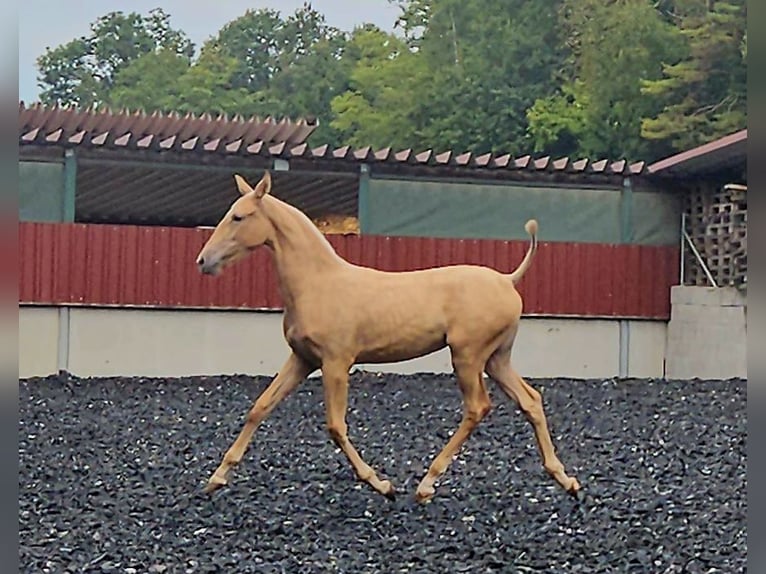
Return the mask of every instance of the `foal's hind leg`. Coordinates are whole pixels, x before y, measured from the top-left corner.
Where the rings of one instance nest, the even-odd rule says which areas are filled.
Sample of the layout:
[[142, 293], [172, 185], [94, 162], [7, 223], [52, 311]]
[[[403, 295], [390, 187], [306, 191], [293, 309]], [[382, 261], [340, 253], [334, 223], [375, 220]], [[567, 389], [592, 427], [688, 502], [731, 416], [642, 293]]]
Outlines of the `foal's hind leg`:
[[538, 447], [545, 469], [556, 481], [563, 488], [571, 494], [576, 496], [580, 488], [578, 481], [566, 474], [564, 466], [557, 457], [549, 432], [543, 408], [541, 394], [512, 369], [510, 358], [510, 350], [499, 350], [491, 357], [486, 366], [487, 373], [498, 383], [501, 388], [510, 398], [516, 402], [527, 419], [533, 427]]
[[483, 381], [482, 367], [474, 357], [467, 358], [455, 357], [453, 363], [463, 398], [464, 407], [462, 419], [456, 431], [443, 449], [433, 461], [427, 473], [419, 484], [416, 494], [417, 502], [427, 502], [435, 493], [434, 484], [438, 477], [445, 472], [452, 459], [479, 423], [491, 409], [491, 402]]
[[209, 480], [204, 490], [209, 493], [227, 484], [227, 475], [233, 467], [240, 462], [255, 431], [261, 422], [267, 417], [280, 401], [292, 392], [307, 375], [315, 370], [295, 354], [291, 354], [287, 361], [274, 379], [258, 398], [248, 414], [246, 422], [237, 438], [225, 454], [221, 463]]
[[375, 472], [361, 457], [349, 439], [347, 432], [346, 414], [348, 405], [348, 371], [350, 365], [342, 361], [327, 361], [322, 367], [323, 381], [325, 396], [326, 419], [328, 432], [335, 443], [344, 453], [355, 471], [359, 479], [367, 483], [378, 492], [391, 499], [395, 498], [395, 490], [390, 481], [380, 479]]

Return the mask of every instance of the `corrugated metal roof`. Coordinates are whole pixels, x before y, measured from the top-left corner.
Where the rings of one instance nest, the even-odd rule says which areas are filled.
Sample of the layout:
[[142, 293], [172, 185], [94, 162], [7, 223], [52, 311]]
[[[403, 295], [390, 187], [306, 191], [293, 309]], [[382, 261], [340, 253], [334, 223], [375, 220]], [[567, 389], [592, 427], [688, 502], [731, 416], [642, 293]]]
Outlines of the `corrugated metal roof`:
[[49, 107], [38, 103], [26, 108], [22, 101], [19, 106], [19, 144], [39, 144], [167, 151], [172, 150], [198, 152], [259, 154], [265, 145], [301, 145], [317, 126], [317, 121], [264, 118], [253, 117], [247, 120], [239, 116], [230, 119], [225, 116], [214, 117], [207, 113], [202, 116], [137, 112], [88, 109], [84, 110], [68, 107]]
[[326, 144], [310, 148], [306, 140], [317, 126], [316, 122], [251, 118], [251, 120], [185, 116], [87, 110], [83, 111], [72, 108], [46, 107], [38, 104], [27, 108], [20, 102], [19, 119], [19, 145], [87, 146], [92, 148], [153, 150], [263, 157], [270, 158], [378, 164], [397, 166], [418, 166], [464, 168], [511, 172], [579, 174], [590, 175], [641, 175], [647, 167], [643, 161], [630, 163], [625, 160], [554, 158], [548, 155], [536, 158], [529, 154], [515, 157], [510, 154], [458, 152], [452, 150], [437, 152], [431, 149], [417, 152], [410, 148], [398, 151], [388, 147], [374, 151], [370, 146], [353, 149], [349, 146], [333, 148]]

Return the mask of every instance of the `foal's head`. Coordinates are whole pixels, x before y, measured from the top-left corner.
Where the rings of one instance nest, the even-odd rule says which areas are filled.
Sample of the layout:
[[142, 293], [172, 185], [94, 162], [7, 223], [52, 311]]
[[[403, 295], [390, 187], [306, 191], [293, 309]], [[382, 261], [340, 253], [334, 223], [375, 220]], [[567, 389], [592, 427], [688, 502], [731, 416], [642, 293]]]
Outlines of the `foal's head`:
[[236, 200], [219, 222], [198, 256], [196, 261], [201, 273], [216, 275], [226, 266], [242, 258], [254, 249], [266, 242], [273, 232], [273, 226], [266, 216], [262, 207], [263, 197], [271, 191], [271, 174], [267, 171], [255, 187], [251, 187], [239, 174], [234, 176], [241, 197]]

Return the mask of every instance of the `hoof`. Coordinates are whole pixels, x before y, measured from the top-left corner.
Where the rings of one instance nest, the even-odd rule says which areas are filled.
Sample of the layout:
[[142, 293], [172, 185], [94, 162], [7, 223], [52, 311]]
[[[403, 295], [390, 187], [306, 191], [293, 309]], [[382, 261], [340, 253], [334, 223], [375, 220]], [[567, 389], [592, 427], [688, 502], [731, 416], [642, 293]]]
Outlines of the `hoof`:
[[227, 485], [227, 480], [214, 475], [209, 480], [203, 491], [203, 492], [208, 494], [214, 492]]
[[578, 481], [573, 478], [570, 486], [567, 490], [567, 492], [579, 501], [582, 501], [584, 498], [584, 494]]
[[420, 486], [416, 492], [416, 501], [421, 504], [427, 503], [431, 500], [435, 493], [434, 486], [426, 487]]
[[[385, 489], [383, 493], [386, 498], [392, 501], [396, 501], [396, 494], [397, 496], [396, 490], [393, 485], [390, 481], [384, 481], [384, 489]], [[387, 489], [386, 487], [387, 484]]]

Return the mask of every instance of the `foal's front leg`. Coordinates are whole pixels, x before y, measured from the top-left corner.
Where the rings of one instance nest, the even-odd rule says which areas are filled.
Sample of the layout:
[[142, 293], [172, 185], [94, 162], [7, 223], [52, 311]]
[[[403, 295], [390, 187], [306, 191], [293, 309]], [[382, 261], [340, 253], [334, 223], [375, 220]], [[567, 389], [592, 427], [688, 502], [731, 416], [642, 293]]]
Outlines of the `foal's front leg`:
[[347, 431], [346, 415], [348, 404], [348, 370], [350, 366], [343, 362], [325, 362], [322, 369], [325, 400], [327, 429], [332, 439], [344, 453], [355, 471], [359, 479], [367, 483], [378, 492], [391, 499], [395, 498], [395, 489], [389, 480], [380, 480], [373, 469], [363, 460], [348, 438]]
[[225, 454], [221, 463], [209, 480], [204, 490], [209, 493], [218, 489], [227, 484], [227, 475], [233, 467], [240, 462], [259, 424], [269, 415], [276, 405], [294, 390], [304, 378], [310, 374], [314, 369], [295, 354], [291, 354], [275, 378], [257, 399], [248, 414], [246, 422], [237, 438]]

